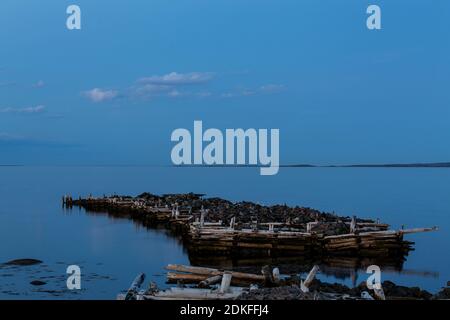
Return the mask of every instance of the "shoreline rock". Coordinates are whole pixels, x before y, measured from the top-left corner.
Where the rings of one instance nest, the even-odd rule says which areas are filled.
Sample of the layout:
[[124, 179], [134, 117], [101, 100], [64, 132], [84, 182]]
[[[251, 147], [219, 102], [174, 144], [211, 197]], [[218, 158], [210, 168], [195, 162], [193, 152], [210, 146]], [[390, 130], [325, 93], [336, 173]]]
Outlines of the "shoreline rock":
[[43, 261], [37, 259], [25, 258], [23, 259], [17, 259], [11, 260], [5, 263], [4, 264], [4, 265], [15, 266], [28, 266], [35, 265], [43, 263]]
[[[262, 288], [253, 290], [238, 297], [238, 300], [330, 300], [353, 299], [364, 299], [363, 296], [368, 296], [363, 292], [368, 292], [373, 298], [373, 290], [369, 290], [364, 282], [353, 288], [337, 283], [329, 283], [314, 279], [309, 288], [310, 292], [304, 293], [300, 288], [300, 279], [292, 279], [287, 281], [284, 286], [269, 288]], [[382, 286], [387, 300], [411, 299], [414, 300], [435, 300], [450, 299], [450, 288], [444, 288], [434, 295], [431, 293], [418, 287], [409, 287], [398, 285], [390, 281], [383, 281]]]

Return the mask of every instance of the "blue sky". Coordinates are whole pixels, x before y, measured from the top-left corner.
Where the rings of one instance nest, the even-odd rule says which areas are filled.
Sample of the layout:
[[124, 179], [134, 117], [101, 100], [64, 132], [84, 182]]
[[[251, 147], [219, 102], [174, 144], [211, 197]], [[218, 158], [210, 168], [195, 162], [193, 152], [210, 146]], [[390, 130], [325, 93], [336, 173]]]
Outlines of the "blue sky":
[[[445, 0], [428, 1], [424, 0], [399, 1], [269, 0], [153, 0], [145, 1], [93, 0], [51, 1], [1, 0], [0, 5], [0, 163], [76, 165], [110, 164], [147, 165], [170, 164], [171, 132], [177, 128], [192, 128], [194, 120], [202, 120], [205, 128], [280, 128], [280, 155], [282, 163], [364, 163], [450, 161], [450, 110], [450, 3]], [[369, 31], [366, 27], [366, 9], [369, 4], [379, 4], [382, 10], [382, 31]], [[82, 12], [82, 30], [70, 31], [66, 29], [66, 7], [71, 4], [80, 5]]]

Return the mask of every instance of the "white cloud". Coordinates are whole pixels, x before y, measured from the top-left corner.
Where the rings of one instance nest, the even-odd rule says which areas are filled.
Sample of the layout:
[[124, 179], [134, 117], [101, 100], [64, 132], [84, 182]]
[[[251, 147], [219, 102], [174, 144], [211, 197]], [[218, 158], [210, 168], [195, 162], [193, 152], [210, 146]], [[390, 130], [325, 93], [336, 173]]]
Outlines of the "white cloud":
[[173, 86], [180, 85], [186, 85], [204, 83], [209, 81], [213, 79], [214, 74], [210, 72], [200, 72], [182, 73], [172, 72], [166, 75], [158, 76], [156, 75], [139, 79], [138, 83], [152, 84], [161, 85], [169, 85]]
[[156, 98], [181, 97], [191, 97], [202, 98], [218, 96], [224, 98], [231, 98], [278, 93], [284, 89], [284, 85], [274, 84], [269, 84], [257, 87], [249, 88], [240, 87], [223, 93], [217, 92], [214, 93], [208, 90], [208, 83], [215, 78], [215, 74], [211, 72], [196, 72], [184, 73], [173, 72], [163, 75], [154, 75], [147, 77], [143, 77], [137, 80], [129, 87], [119, 91], [95, 88], [82, 94], [94, 102], [101, 102], [114, 99], [120, 95], [120, 97], [125, 97], [129, 99], [140, 99], [144, 100]]
[[210, 72], [200, 72], [182, 73], [173, 72], [163, 75], [155, 75], [148, 77], [144, 77], [137, 80], [134, 86], [131, 87], [129, 95], [132, 97], [145, 98], [143, 99], [158, 97], [176, 97], [193, 95], [193, 93], [182, 89], [187, 86], [201, 85], [206, 83], [213, 79], [214, 74]]
[[118, 95], [118, 91], [112, 90], [106, 90], [98, 88], [94, 88], [94, 89], [86, 91], [83, 93], [85, 97], [96, 103], [111, 100], [117, 97]]
[[0, 109], [0, 113], [11, 113], [26, 114], [30, 114], [41, 113], [45, 111], [45, 106], [41, 105], [39, 105], [34, 107], [16, 108], [11, 108], [11, 107]]

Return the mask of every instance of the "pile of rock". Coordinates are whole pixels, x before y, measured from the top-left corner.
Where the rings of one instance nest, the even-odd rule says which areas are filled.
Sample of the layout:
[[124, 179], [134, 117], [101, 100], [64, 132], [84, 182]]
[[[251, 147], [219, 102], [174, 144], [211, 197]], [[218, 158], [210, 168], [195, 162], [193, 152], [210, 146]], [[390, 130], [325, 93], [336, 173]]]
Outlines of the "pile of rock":
[[[287, 280], [286, 285], [274, 288], [264, 288], [253, 290], [240, 296], [239, 299], [246, 300], [308, 300], [313, 299], [317, 300], [342, 299], [363, 299], [369, 296], [373, 296], [373, 292], [367, 288], [365, 281], [353, 289], [344, 285], [335, 283], [333, 284], [323, 282], [315, 278], [309, 288], [310, 292], [304, 293], [300, 288], [299, 279], [295, 277], [291, 280]], [[418, 287], [409, 287], [397, 285], [390, 281], [384, 281], [382, 285], [386, 299], [414, 299], [419, 300], [442, 299], [450, 299], [450, 288], [448, 287], [442, 289], [441, 291], [434, 295], [429, 292]]]
[[[234, 216], [236, 223], [251, 223], [255, 221], [259, 223], [278, 222], [287, 223], [293, 225], [303, 225], [309, 222], [319, 221], [322, 222], [334, 222], [333, 227], [340, 230], [326, 230], [332, 234], [336, 234], [348, 232], [348, 226], [344, 223], [350, 221], [351, 217], [340, 217], [333, 213], [328, 213], [306, 207], [290, 207], [286, 205], [280, 205], [266, 206], [251, 202], [246, 201], [240, 202], [233, 202], [223, 199], [215, 197], [211, 198], [204, 198], [204, 194], [196, 194], [192, 193], [182, 194], [168, 194], [159, 196], [148, 193], [142, 193], [135, 199], [145, 201], [146, 205], [151, 206], [168, 207], [177, 206], [181, 209], [189, 210], [193, 212], [199, 212], [202, 208], [207, 210], [207, 216], [208, 220], [224, 221], [227, 225]], [[373, 222], [373, 220], [366, 220], [358, 219], [358, 222]], [[318, 225], [313, 228], [328, 228], [325, 226]], [[312, 230], [320, 232], [325, 230]]]

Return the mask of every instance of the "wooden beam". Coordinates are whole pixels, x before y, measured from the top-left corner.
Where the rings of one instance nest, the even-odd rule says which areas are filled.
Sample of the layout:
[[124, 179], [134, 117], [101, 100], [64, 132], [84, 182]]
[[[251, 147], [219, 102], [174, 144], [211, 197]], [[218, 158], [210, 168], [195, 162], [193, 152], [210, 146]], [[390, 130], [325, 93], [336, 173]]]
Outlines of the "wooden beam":
[[[188, 266], [184, 265], [170, 264], [166, 266], [166, 270], [191, 273], [199, 275], [213, 276], [218, 275], [223, 275], [225, 271], [221, 271], [217, 269], [200, 267]], [[231, 273], [234, 278], [257, 281], [260, 282], [264, 281], [264, 276], [262, 275], [238, 272], [231, 271]]]

